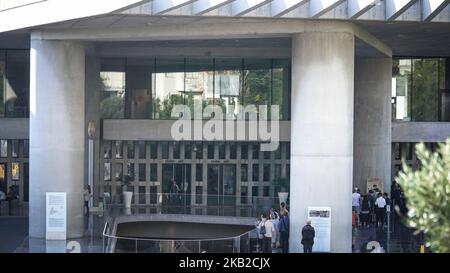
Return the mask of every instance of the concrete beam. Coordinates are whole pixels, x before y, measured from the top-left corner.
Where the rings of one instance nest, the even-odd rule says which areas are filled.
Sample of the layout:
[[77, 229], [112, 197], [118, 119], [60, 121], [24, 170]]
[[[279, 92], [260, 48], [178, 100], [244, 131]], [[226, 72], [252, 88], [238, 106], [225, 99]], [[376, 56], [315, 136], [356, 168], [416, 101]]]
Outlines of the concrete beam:
[[192, 14], [195, 15], [200, 15], [211, 11], [219, 8], [234, 1], [235, 0], [199, 0], [195, 2], [194, 2], [192, 6]]
[[196, 0], [153, 0], [152, 5], [152, 14], [155, 15], [159, 15], [184, 6], [192, 3]]
[[271, 2], [273, 1], [271, 0], [237, 0], [232, 3], [231, 10], [231, 15], [234, 16], [241, 16], [255, 9]]
[[450, 135], [450, 122], [392, 122], [392, 142], [444, 142]]
[[416, 0], [385, 0], [385, 6], [386, 20], [391, 21], [396, 19], [410, 7], [418, 1]]
[[271, 4], [271, 16], [276, 17], [278, 17], [288, 13], [293, 10], [309, 2], [311, 0], [274, 0]]
[[377, 4], [381, 0], [348, 0], [348, 9], [347, 11], [349, 20], [350, 19], [356, 19], [362, 15]]
[[421, 1], [422, 19], [423, 21], [428, 22], [432, 21], [440, 12], [446, 8], [450, 1], [446, 0], [423, 0]]
[[310, 10], [309, 10], [311, 19], [312, 18], [318, 18], [341, 4], [347, 0], [311, 0], [310, 3]]

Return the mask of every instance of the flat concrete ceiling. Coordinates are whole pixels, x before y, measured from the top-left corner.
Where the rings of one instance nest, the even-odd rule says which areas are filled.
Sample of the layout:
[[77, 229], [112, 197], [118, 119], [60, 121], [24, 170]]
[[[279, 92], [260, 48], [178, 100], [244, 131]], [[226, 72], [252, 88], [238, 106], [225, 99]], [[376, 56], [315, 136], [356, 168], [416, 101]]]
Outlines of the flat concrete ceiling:
[[450, 23], [397, 22], [390, 23], [382, 22], [363, 22], [359, 21], [355, 23], [362, 27], [379, 39], [392, 48], [394, 56], [406, 56], [429, 57], [446, 57], [450, 56]]

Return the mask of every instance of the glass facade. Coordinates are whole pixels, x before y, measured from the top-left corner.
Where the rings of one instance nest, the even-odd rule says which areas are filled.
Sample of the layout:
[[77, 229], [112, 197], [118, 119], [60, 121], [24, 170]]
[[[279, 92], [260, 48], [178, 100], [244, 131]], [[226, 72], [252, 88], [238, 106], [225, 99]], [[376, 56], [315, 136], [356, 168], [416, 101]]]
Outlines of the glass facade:
[[[193, 196], [189, 198], [188, 203], [192, 205], [217, 205], [223, 201], [228, 205], [239, 205], [242, 196], [248, 196], [251, 191], [254, 197], [276, 197], [276, 190], [273, 181], [282, 177], [286, 177], [289, 173], [290, 156], [287, 142], [280, 142], [281, 152], [269, 152], [263, 156], [253, 157], [253, 153], [248, 154], [247, 151], [255, 147], [259, 148], [259, 143], [249, 142], [175, 142], [160, 141], [152, 143], [152, 149], [157, 151], [156, 158], [151, 157], [149, 152], [144, 158], [112, 157], [103, 158], [100, 164], [104, 169], [105, 175], [100, 187], [105, 191], [118, 189], [114, 192], [110, 192], [113, 197], [117, 198], [123, 183], [121, 179], [125, 166], [136, 168], [137, 178], [131, 183], [137, 191], [140, 187], [146, 187], [145, 191], [141, 188], [142, 192], [148, 193], [152, 189], [155, 194], [164, 194], [168, 192], [173, 180], [179, 185], [180, 189], [186, 189], [186, 193]], [[124, 155], [129, 153], [125, 150], [130, 147], [139, 146], [140, 141], [127, 141], [128, 145], [119, 146], [120, 141], [103, 141], [103, 147], [112, 147], [112, 153], [117, 154], [116, 149], [123, 149]], [[146, 204], [150, 204], [150, 198], [146, 198]], [[191, 151], [190, 155], [186, 156], [186, 151]], [[245, 201], [251, 203], [250, 198]]]
[[0, 118], [4, 117], [13, 118], [25, 118], [29, 116], [29, 57], [29, 50], [0, 50]]
[[290, 59], [255, 58], [155, 58], [142, 60], [116, 59], [103, 59], [101, 76], [103, 92], [103, 100], [101, 104], [102, 119], [177, 119], [179, 116], [171, 117], [172, 110], [175, 105], [186, 105], [191, 111], [191, 118], [209, 118], [210, 116], [200, 114], [194, 117], [194, 104], [201, 105], [203, 109], [209, 105], [215, 105], [221, 107], [224, 115], [228, 113], [227, 119], [234, 119], [242, 114], [236, 105], [255, 105], [258, 112], [260, 105], [278, 105], [280, 109], [280, 120], [289, 120], [290, 109]]
[[450, 121], [450, 90], [445, 90], [445, 59], [440, 58], [414, 59], [399, 58], [393, 60], [392, 92], [393, 120], [402, 121]]

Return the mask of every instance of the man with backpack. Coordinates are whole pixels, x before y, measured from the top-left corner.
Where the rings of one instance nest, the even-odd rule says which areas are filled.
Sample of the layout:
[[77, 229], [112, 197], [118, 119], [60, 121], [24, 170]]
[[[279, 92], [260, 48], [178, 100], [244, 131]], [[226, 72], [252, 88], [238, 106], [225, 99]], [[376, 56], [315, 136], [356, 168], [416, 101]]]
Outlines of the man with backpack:
[[315, 231], [314, 227], [311, 226], [311, 220], [307, 220], [306, 225], [303, 227], [302, 232], [302, 236], [301, 245], [302, 243], [304, 249], [304, 253], [312, 253], [312, 250], [314, 242], [315, 235]]
[[288, 253], [289, 249], [289, 217], [287, 212], [285, 211], [284, 210], [281, 214], [281, 218], [279, 222], [280, 241], [280, 245], [282, 250], [282, 253]]

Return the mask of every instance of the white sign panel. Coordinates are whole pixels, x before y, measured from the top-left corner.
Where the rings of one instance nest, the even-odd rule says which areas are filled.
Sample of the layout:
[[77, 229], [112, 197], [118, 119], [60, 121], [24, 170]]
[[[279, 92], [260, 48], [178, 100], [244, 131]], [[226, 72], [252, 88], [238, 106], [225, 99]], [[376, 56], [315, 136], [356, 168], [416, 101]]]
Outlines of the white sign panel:
[[308, 207], [308, 220], [311, 220], [311, 224], [315, 230], [315, 235], [313, 248], [313, 252], [331, 252], [331, 207]]
[[67, 220], [67, 209], [66, 192], [47, 192], [46, 195], [46, 240], [66, 240]]

